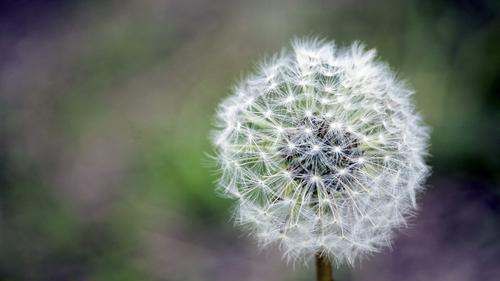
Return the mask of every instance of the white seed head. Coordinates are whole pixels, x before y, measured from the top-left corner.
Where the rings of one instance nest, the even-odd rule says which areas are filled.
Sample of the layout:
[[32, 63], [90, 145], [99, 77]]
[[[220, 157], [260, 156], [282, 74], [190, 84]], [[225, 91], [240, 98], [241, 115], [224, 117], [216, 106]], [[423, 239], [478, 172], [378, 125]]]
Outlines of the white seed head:
[[218, 164], [221, 174], [218, 185], [221, 192], [237, 200], [237, 222], [248, 226], [263, 246], [277, 241], [282, 247], [286, 258], [290, 260], [309, 257], [319, 251], [339, 263], [351, 263], [367, 254], [375, 252], [390, 244], [393, 231], [399, 226], [405, 225], [405, 220], [415, 208], [415, 198], [429, 172], [424, 160], [427, 148], [428, 131], [415, 111], [411, 99], [412, 91], [399, 81], [386, 64], [376, 60], [374, 50], [365, 51], [362, 45], [355, 43], [346, 48], [336, 48], [333, 42], [314, 40], [298, 40], [293, 43], [292, 52], [285, 52], [260, 66], [258, 73], [245, 80], [235, 89], [234, 94], [222, 102], [217, 113], [217, 128], [214, 133]]

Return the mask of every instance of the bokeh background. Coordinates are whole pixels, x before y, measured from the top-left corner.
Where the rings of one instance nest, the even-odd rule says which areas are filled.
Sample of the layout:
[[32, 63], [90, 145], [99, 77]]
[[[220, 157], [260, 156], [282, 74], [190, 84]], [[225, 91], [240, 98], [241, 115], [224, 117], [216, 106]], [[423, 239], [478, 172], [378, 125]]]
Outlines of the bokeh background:
[[0, 8], [0, 280], [94, 280], [99, 281], [176, 280], [313, 280], [314, 265], [287, 265], [276, 248], [257, 250], [255, 242], [231, 223], [231, 202], [217, 197], [213, 191], [215, 175], [208, 156], [212, 151], [208, 137], [217, 103], [230, 93], [231, 85], [254, 67], [259, 58], [277, 51], [294, 36], [315, 35], [335, 40], [340, 45], [359, 39], [372, 47], [416, 89], [416, 102], [427, 123], [433, 127], [430, 163], [434, 171], [427, 185], [429, 190], [420, 197], [420, 213], [395, 239], [394, 247], [363, 261], [353, 269], [342, 267], [335, 270], [336, 281], [416, 280], [485, 281], [500, 280], [500, 160], [499, 156], [500, 24], [500, 2], [492, 0], [360, 1], [212, 1], [208, 0], [36, 1], [1, 1]]

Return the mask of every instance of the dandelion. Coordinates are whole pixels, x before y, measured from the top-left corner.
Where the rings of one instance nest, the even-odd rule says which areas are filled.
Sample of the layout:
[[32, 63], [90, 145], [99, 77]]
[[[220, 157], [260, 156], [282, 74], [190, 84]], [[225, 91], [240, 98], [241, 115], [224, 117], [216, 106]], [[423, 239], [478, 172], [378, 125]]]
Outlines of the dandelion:
[[240, 83], [235, 89], [233, 95], [225, 99], [219, 106], [214, 137], [220, 174], [218, 187], [223, 194], [236, 199], [236, 222], [247, 226], [263, 247], [275, 243], [281, 246], [285, 258], [291, 262], [316, 256], [318, 270], [330, 275], [330, 262], [350, 264], [389, 245], [395, 229], [404, 225], [407, 218], [416, 208], [416, 195], [423, 189], [422, 185], [429, 171], [424, 161], [428, 139], [428, 129], [424, 126], [411, 101], [412, 92], [384, 63], [377, 60], [375, 50], [366, 50], [359, 42], [344, 48], [337, 48], [334, 43], [311, 39], [293, 41], [291, 52], [284, 52], [261, 64], [257, 73]]

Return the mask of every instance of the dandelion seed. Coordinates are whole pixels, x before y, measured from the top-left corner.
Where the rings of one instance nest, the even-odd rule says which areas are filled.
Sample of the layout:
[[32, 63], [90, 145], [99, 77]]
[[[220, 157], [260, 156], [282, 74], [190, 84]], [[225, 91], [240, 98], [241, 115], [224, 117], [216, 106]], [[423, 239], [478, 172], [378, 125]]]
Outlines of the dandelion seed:
[[263, 245], [275, 242], [280, 244], [287, 260], [306, 259], [318, 254], [335, 262], [351, 264], [362, 257], [379, 250], [390, 243], [394, 230], [405, 224], [405, 217], [415, 209], [415, 193], [420, 191], [428, 172], [424, 157], [427, 153], [428, 131], [413, 107], [409, 90], [389, 69], [384, 63], [376, 60], [374, 50], [365, 51], [363, 46], [357, 43], [345, 48], [336, 48], [333, 43], [316, 40], [298, 40], [293, 43], [292, 50], [269, 62], [251, 79], [242, 82], [233, 95], [224, 100], [219, 108], [214, 138], [221, 174], [218, 186], [223, 193], [236, 199], [238, 223], [250, 226], [252, 232]]
[[316, 144], [314, 144], [313, 146], [312, 144], [311, 151], [315, 153], [319, 151], [320, 151], [320, 146]]

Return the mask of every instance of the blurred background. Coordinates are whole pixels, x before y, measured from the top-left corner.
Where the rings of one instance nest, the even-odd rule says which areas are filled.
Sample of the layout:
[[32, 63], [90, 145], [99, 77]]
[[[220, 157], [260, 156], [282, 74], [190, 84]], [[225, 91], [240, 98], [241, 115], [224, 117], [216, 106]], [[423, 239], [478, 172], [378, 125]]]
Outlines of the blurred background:
[[215, 176], [208, 156], [212, 151], [208, 137], [217, 103], [230, 93], [231, 86], [252, 69], [261, 57], [276, 52], [294, 36], [315, 35], [335, 40], [342, 45], [358, 39], [372, 47], [417, 90], [416, 103], [427, 123], [433, 127], [430, 163], [434, 171], [427, 185], [429, 190], [420, 197], [420, 213], [396, 238], [393, 247], [364, 261], [352, 269], [342, 267], [335, 270], [336, 281], [421, 280], [500, 280], [500, 154], [500, 106], [498, 96], [500, 85], [500, 2], [492, 0], [362, 1], [211, 1], [207, 0], [37, 1], [0, 1], [0, 281], [35, 280], [166, 280], [170, 281], [211, 280], [314, 280], [314, 265], [287, 265], [276, 248], [259, 250], [245, 232], [233, 226], [231, 201], [217, 197], [213, 191]]

